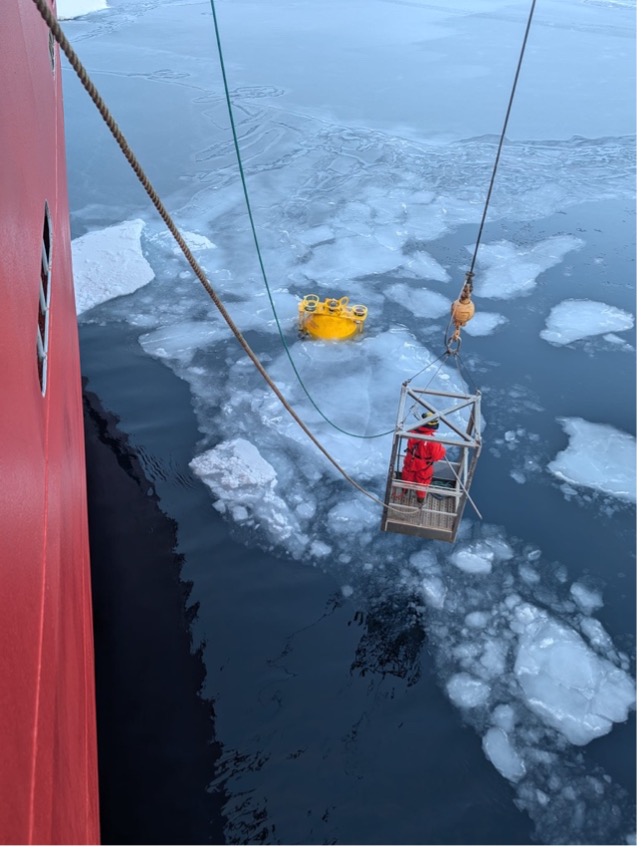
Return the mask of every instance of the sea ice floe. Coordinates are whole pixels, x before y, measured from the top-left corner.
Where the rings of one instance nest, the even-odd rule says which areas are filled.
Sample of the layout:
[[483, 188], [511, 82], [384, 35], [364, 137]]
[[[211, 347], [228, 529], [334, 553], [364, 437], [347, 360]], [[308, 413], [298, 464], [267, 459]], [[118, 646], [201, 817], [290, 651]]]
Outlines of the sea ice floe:
[[[624, 820], [619, 807], [623, 792], [603, 772], [587, 772], [581, 747], [597, 737], [607, 734], [615, 722], [624, 722], [635, 707], [635, 682], [629, 674], [629, 659], [616, 649], [600, 622], [585, 613], [598, 607], [602, 597], [578, 580], [568, 585], [564, 569], [557, 568], [553, 582], [542, 565], [542, 551], [527, 546], [517, 552], [496, 529], [486, 527], [483, 540], [457, 542], [453, 556], [441, 551], [437, 564], [422, 552], [413, 554], [409, 564], [416, 569], [417, 592], [426, 603], [425, 625], [446, 694], [480, 734], [485, 755], [503, 776], [514, 784], [518, 806], [530, 812], [547, 841], [572, 842], [573, 836], [586, 832], [604, 834]], [[479, 559], [482, 552], [495, 554], [492, 571], [470, 573], [452, 567], [462, 552], [464, 564]], [[599, 798], [607, 813], [585, 812]], [[615, 820], [607, 820], [616, 808]]]
[[500, 314], [489, 312], [476, 312], [473, 319], [463, 328], [464, 332], [472, 336], [483, 336], [492, 334], [497, 329], [507, 322], [506, 318]]
[[487, 624], [490, 615], [481, 611], [472, 611], [465, 616], [465, 623], [468, 627], [475, 628], [484, 628]]
[[490, 693], [490, 689], [488, 685], [481, 680], [465, 672], [456, 674], [449, 679], [446, 686], [447, 692], [451, 700], [458, 706], [462, 708], [472, 708], [477, 707], [485, 703]]
[[[607, 654], [612, 652], [613, 648], [612, 640], [606, 632], [603, 626], [597, 619], [586, 616], [580, 621], [580, 629], [593, 649], [603, 654]], [[628, 668], [628, 661], [622, 661], [622, 668]]]
[[313, 255], [300, 265], [299, 271], [310, 280], [315, 281], [325, 287], [339, 285], [343, 288], [346, 279], [372, 274], [379, 274], [393, 271], [403, 266], [404, 262], [402, 254], [397, 250], [387, 247], [368, 235], [354, 235], [348, 237], [336, 238], [330, 243], [322, 243], [313, 249]]
[[252, 517], [264, 528], [272, 541], [282, 543], [298, 529], [298, 521], [288, 506], [275, 492], [278, 477], [274, 468], [262, 457], [257, 448], [245, 439], [240, 438], [224, 442], [196, 457], [190, 463], [190, 467], [209, 487], [220, 502], [223, 509], [231, 509], [237, 521], [242, 522]]
[[511, 556], [511, 550], [507, 544], [491, 540], [459, 546], [450, 558], [451, 562], [462, 571], [474, 574], [486, 574], [492, 571], [494, 560], [506, 560]]
[[309, 549], [311, 555], [315, 558], [321, 559], [326, 558], [332, 553], [332, 547], [322, 541], [316, 540], [312, 540]]
[[478, 255], [479, 264], [482, 270], [475, 283], [475, 292], [479, 297], [490, 298], [509, 298], [528, 294], [537, 285], [538, 277], [550, 268], [562, 262], [566, 254], [579, 249], [585, 243], [580, 239], [570, 235], [550, 237], [528, 248], [515, 245], [505, 240], [481, 245]]
[[207, 322], [188, 321], [180, 323], [175, 323], [140, 336], [139, 341], [144, 350], [153, 356], [169, 360], [177, 360], [186, 365], [190, 363], [196, 350], [227, 337], [226, 329], [218, 322], [211, 321]]
[[623, 350], [628, 351], [633, 351], [634, 347], [625, 341], [624, 339], [617, 335], [612, 333], [607, 333], [603, 335], [603, 340], [608, 342], [613, 345]]
[[[546, 320], [546, 328], [540, 333], [541, 337], [552, 344], [559, 346], [569, 344], [577, 340], [593, 336], [609, 334], [613, 331], [621, 331], [631, 329], [634, 325], [634, 317], [629, 313], [619, 308], [595, 301], [579, 299], [569, 299], [562, 302], [553, 307]], [[624, 340], [618, 340], [625, 345]]]
[[578, 605], [585, 613], [590, 614], [595, 610], [603, 606], [603, 600], [601, 595], [598, 591], [591, 590], [578, 582], [574, 582], [570, 588], [570, 593]]
[[492, 712], [491, 719], [495, 726], [509, 732], [513, 730], [515, 723], [515, 712], [513, 706], [506, 704], [499, 704]]
[[561, 418], [559, 420], [570, 439], [568, 447], [562, 451], [547, 466], [551, 473], [565, 482], [592, 488], [625, 501], [636, 502], [636, 441], [633, 436], [606, 424], [591, 423], [579, 418]]
[[422, 583], [422, 590], [426, 603], [431, 607], [438, 609], [442, 609], [444, 605], [447, 591], [443, 582], [438, 576], [427, 576]]
[[312, 247], [332, 240], [334, 236], [334, 230], [325, 224], [324, 225], [313, 227], [298, 233], [297, 239], [307, 246]]
[[[181, 231], [181, 236], [189, 248], [192, 252], [206, 250], [211, 250], [217, 247], [206, 235], [189, 231]], [[176, 256], [182, 256], [183, 252], [180, 246], [175, 241], [172, 235], [171, 237], [174, 243], [173, 251]]]
[[223, 443], [194, 459], [191, 464], [200, 477], [227, 491], [241, 494], [255, 500], [263, 498], [266, 493], [273, 492], [277, 478], [276, 470], [264, 460], [254, 445], [243, 439], [235, 439]]
[[576, 631], [554, 620], [546, 612], [531, 605], [523, 605], [517, 616], [522, 627], [514, 667], [514, 671], [529, 708], [547, 724], [557, 729], [574, 745], [584, 745], [593, 739], [608, 733], [613, 723], [625, 720], [636, 699], [635, 687], [628, 675], [608, 660], [593, 653]]
[[57, 7], [57, 12], [59, 20], [66, 20], [86, 15], [92, 12], [107, 9], [108, 7], [106, 0], [58, 0]]
[[485, 640], [482, 653], [479, 658], [479, 670], [482, 676], [485, 680], [497, 677], [503, 674], [506, 668], [507, 647], [501, 639], [490, 638]]
[[140, 239], [145, 224], [139, 218], [96, 231], [90, 232], [72, 241], [72, 256], [77, 314], [81, 314], [95, 306], [118, 296], [132, 293], [149, 283], [154, 277], [154, 272], [142, 253]]
[[386, 288], [386, 297], [403, 306], [415, 316], [421, 318], [439, 318], [449, 313], [451, 304], [451, 300], [439, 293], [428, 290], [418, 285], [414, 286], [398, 283]]
[[511, 781], [519, 781], [526, 773], [525, 763], [512, 746], [508, 734], [502, 728], [492, 727], [485, 734], [482, 741], [483, 749], [487, 757], [504, 777]]

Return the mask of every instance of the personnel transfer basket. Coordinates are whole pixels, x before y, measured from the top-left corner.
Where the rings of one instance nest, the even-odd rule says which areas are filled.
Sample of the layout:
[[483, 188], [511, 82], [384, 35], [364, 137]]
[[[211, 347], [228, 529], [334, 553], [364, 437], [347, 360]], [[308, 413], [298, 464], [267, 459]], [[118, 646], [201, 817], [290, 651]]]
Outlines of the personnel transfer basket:
[[[406, 383], [402, 389], [389, 469], [381, 527], [383, 531], [412, 535], [435, 540], [454, 542], [464, 510], [468, 500], [474, 505], [469, 495], [471, 483], [481, 449], [481, 433], [480, 393], [468, 395], [423, 389], [411, 389]], [[447, 458], [434, 464], [433, 478], [429, 485], [401, 480], [401, 475], [408, 439], [419, 439], [441, 443], [447, 450]], [[439, 420], [439, 429], [430, 435], [416, 432], [426, 414]], [[417, 494], [427, 492], [423, 504], [418, 503]]]

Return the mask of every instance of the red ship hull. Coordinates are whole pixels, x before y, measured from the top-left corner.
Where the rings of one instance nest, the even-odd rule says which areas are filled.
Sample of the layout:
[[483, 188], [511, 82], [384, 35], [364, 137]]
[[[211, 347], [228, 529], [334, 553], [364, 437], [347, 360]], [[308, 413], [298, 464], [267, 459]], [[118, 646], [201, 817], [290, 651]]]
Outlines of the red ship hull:
[[93, 644], [80, 364], [71, 262], [60, 61], [46, 27], [31, 0], [3, 0], [0, 33], [0, 96], [2, 103], [0, 130], [0, 354], [3, 400], [0, 418], [0, 681], [0, 750], [3, 759], [0, 774], [0, 841], [4, 844], [94, 844], [99, 842], [98, 794]]

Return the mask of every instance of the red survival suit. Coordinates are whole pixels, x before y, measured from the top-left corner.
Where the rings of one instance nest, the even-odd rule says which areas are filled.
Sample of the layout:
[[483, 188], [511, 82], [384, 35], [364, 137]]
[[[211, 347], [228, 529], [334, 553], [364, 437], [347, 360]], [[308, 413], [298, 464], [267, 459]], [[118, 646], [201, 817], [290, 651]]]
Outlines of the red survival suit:
[[[411, 438], [408, 443], [401, 476], [402, 480], [422, 484], [429, 486], [433, 476], [433, 467], [434, 463], [445, 458], [447, 450], [439, 442], [430, 442], [419, 439]], [[415, 431], [427, 435], [434, 435], [436, 429], [425, 426], [419, 426]], [[417, 490], [417, 501], [425, 500], [426, 492], [422, 490]]]

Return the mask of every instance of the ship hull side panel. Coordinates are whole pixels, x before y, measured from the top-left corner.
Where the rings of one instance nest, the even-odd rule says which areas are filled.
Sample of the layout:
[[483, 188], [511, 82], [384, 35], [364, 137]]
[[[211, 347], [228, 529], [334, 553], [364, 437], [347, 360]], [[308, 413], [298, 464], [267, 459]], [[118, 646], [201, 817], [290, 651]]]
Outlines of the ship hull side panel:
[[[0, 140], [0, 367], [2, 375], [2, 413], [0, 417], [0, 641], [0, 741], [4, 767], [0, 772], [0, 842], [7, 844], [98, 844], [99, 832], [93, 645], [80, 365], [71, 262], [62, 103], [60, 60], [51, 65], [48, 31], [31, 0], [5, 0], [0, 31], [0, 93], [1, 103]], [[41, 390], [36, 349], [45, 203], [49, 209], [51, 258], [48, 362], [46, 393]]]

